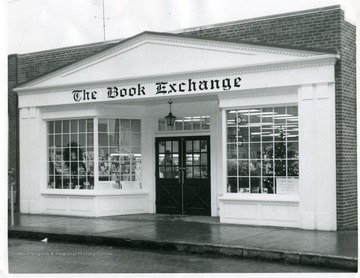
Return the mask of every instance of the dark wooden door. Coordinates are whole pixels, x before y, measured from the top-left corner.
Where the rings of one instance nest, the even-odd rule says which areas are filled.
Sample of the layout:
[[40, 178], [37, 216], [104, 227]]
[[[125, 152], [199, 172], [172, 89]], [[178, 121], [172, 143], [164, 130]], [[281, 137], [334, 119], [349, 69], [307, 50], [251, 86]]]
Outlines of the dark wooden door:
[[201, 215], [211, 215], [210, 192], [210, 140], [208, 136], [198, 136], [196, 137], [182, 137], [160, 138], [156, 138], [156, 207], [157, 213], [174, 214]]

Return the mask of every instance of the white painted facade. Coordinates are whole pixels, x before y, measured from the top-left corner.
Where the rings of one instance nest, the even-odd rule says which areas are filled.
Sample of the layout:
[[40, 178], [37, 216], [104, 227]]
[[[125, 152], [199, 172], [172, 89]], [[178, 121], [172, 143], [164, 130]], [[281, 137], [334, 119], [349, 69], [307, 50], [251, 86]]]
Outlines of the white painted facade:
[[[23, 85], [15, 89], [19, 96], [20, 122], [20, 213], [98, 216], [143, 213], [156, 213], [155, 150], [155, 138], [163, 136], [209, 135], [211, 144], [211, 216], [220, 216], [221, 223], [280, 226], [322, 230], [336, 230], [335, 83], [334, 65], [339, 56], [332, 54], [216, 41], [153, 33], [144, 33], [127, 40], [108, 50]], [[95, 155], [95, 190], [61, 189], [47, 189], [47, 146], [46, 125], [49, 120], [93, 118], [95, 123], [95, 154], [97, 150], [96, 122], [99, 117], [109, 117], [141, 119], [142, 173], [143, 187], [136, 190], [97, 190], [97, 159]], [[297, 105], [299, 112], [299, 193], [295, 195], [227, 193], [226, 134], [226, 111], [233, 108], [270, 107], [280, 105]], [[178, 117], [195, 116], [210, 116], [210, 130], [163, 133], [157, 132], [157, 120], [167, 115], [169, 107], [167, 101], [173, 100], [172, 113]], [[203, 81], [230, 79], [232, 88], [188, 90], [190, 80], [197, 86]], [[84, 90], [90, 93], [96, 91], [96, 99], [75, 101], [73, 90]], [[156, 95], [158, 82], [168, 82], [165, 89], [170, 91], [169, 84], [176, 84], [177, 92]], [[127, 92], [125, 97], [107, 98], [107, 88], [115, 86]], [[129, 97], [130, 88], [137, 88], [135, 96]]]

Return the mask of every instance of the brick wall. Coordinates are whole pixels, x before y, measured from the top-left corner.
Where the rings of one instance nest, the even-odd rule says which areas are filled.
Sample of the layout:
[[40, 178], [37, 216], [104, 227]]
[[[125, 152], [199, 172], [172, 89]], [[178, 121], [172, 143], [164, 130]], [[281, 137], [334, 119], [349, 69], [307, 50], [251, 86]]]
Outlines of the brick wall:
[[22, 55], [18, 55], [18, 84], [26, 82], [39, 77], [47, 73], [51, 72], [75, 62], [86, 58], [104, 50], [116, 44], [117, 43], [108, 43], [104, 44], [100, 43], [100, 44], [91, 45], [74, 47], [55, 50], [33, 53]]
[[[203, 36], [209, 38], [228, 39], [236, 41], [243, 41], [277, 45], [309, 48], [336, 49], [341, 54], [341, 60], [337, 62], [335, 69], [336, 91], [336, 124], [337, 204], [338, 230], [357, 229], [357, 196], [356, 111], [356, 78], [355, 59], [356, 55], [355, 44], [355, 27], [344, 21], [344, 12], [337, 6], [321, 9], [279, 16], [234, 22], [230, 24], [223, 24], [211, 27], [193, 29], [182, 32], [186, 35]], [[17, 70], [9, 64], [9, 83], [13, 82], [12, 73], [17, 72], [17, 77], [15, 83], [19, 84], [35, 78], [73, 62], [87, 57], [114, 45], [115, 44], [100, 44], [49, 51], [9, 57], [12, 62], [18, 60]], [[9, 122], [10, 132], [9, 141], [17, 140], [13, 129], [18, 123]], [[9, 98], [10, 106], [17, 107], [17, 101], [9, 86]], [[14, 151], [9, 153], [9, 165], [14, 162]], [[12, 149], [16, 145], [11, 145]]]
[[341, 59], [337, 63], [335, 68], [336, 92], [336, 139], [337, 193], [337, 222], [339, 230], [357, 229], [357, 153], [356, 120], [356, 34], [355, 27], [344, 20], [344, 12], [337, 6], [316, 10], [310, 13], [298, 14], [275, 18], [265, 18], [255, 21], [243, 21], [235, 22], [230, 25], [221, 25], [208, 28], [187, 31], [186, 34], [191, 35], [260, 43], [288, 46], [328, 49], [335, 49], [341, 54]]
[[347, 22], [341, 21], [341, 45], [340, 49], [341, 57], [341, 62], [338, 66], [339, 70], [339, 75], [336, 94], [337, 138], [337, 202], [338, 224], [339, 229], [352, 229], [357, 227], [357, 170], [356, 163], [357, 159], [356, 146], [357, 140], [356, 117], [356, 62], [356, 46], [354, 42], [356, 38], [356, 31], [355, 27]]

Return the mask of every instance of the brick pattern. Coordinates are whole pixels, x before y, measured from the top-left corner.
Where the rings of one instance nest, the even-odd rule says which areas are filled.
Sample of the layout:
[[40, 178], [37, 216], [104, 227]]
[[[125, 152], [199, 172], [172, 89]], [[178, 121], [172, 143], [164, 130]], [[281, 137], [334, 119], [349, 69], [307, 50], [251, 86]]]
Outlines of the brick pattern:
[[[296, 47], [330, 49], [335, 49], [341, 54], [341, 60], [335, 65], [336, 95], [336, 138], [337, 156], [336, 160], [337, 168], [337, 213], [339, 230], [357, 229], [357, 160], [356, 115], [356, 74], [355, 61], [356, 57], [355, 40], [355, 27], [344, 20], [344, 12], [338, 7], [326, 9], [305, 13], [299, 13], [282, 17], [267, 18], [255, 21], [247, 21], [184, 32], [185, 35], [203, 36], [209, 38], [227, 39], [237, 41], [243, 41], [277, 45], [288, 47]], [[115, 44], [100, 45], [85, 46], [21, 55], [17, 57], [17, 77], [13, 78], [14, 70], [9, 71], [9, 83], [14, 82], [18, 84], [31, 80], [68, 64], [85, 58], [114, 45]], [[17, 101], [9, 85], [9, 106], [17, 107]], [[16, 141], [17, 135], [10, 130], [9, 141]], [[9, 161], [14, 161], [14, 151], [9, 153]], [[15, 124], [11, 123], [10, 129], [14, 128]]]
[[75, 62], [84, 59], [104, 50], [109, 48], [115, 45], [117, 43], [108, 43], [106, 44], [99, 44], [87, 46], [83, 46], [42, 52], [34, 53], [23, 55], [18, 55], [18, 78], [17, 80], [19, 84], [29, 81], [56, 70]]
[[337, 202], [337, 222], [339, 230], [357, 229], [357, 153], [356, 122], [356, 34], [355, 27], [344, 20], [344, 13], [341, 9], [337, 8], [332, 10], [325, 10], [314, 13], [303, 14], [287, 17], [267, 19], [253, 22], [242, 22], [228, 26], [220, 26], [187, 32], [190, 35], [236, 40], [287, 46], [329, 49], [335, 49], [341, 54], [341, 60], [337, 62], [335, 69], [336, 91], [336, 128]]
[[356, 46], [355, 42], [356, 36], [356, 31], [355, 27], [347, 22], [342, 21], [341, 26], [341, 48], [340, 46], [341, 61], [338, 66], [339, 68], [339, 75], [336, 98], [337, 136], [337, 202], [338, 224], [339, 229], [353, 229], [357, 228], [357, 161], [356, 145], [357, 141], [356, 116], [356, 57]]

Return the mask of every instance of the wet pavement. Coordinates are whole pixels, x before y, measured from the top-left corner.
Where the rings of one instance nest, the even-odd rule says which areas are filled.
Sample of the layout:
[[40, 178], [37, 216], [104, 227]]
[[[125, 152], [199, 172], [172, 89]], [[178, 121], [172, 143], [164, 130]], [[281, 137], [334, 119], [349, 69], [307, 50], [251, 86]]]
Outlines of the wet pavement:
[[296, 264], [287, 264], [270, 261], [263, 261], [259, 268], [259, 261], [255, 260], [203, 255], [131, 249], [118, 247], [71, 244], [67, 243], [45, 243], [38, 241], [31, 241], [25, 240], [9, 239], [9, 272], [12, 273], [295, 273], [300, 272], [305, 273], [314, 272], [341, 272], [343, 271], [324, 267], [308, 266]]
[[37, 239], [48, 237], [50, 241], [80, 242], [94, 244], [106, 244], [157, 250], [177, 251], [216, 254], [251, 258], [270, 259], [294, 263], [321, 265], [353, 270], [357, 270], [357, 231], [341, 231], [333, 232], [302, 230], [298, 229], [223, 224], [219, 224], [219, 218], [213, 217], [189, 216], [179, 216], [152, 214], [146, 214], [95, 218], [40, 215], [16, 214], [14, 227], [9, 227], [9, 237]]

